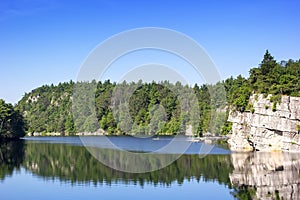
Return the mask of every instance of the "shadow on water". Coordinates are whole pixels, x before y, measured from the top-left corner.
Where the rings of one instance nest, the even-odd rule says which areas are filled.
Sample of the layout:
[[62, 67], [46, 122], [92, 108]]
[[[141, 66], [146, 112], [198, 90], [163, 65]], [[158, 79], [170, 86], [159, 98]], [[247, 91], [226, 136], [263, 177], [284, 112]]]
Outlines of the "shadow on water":
[[[270, 153], [260, 153], [220, 155], [209, 155], [200, 159], [198, 155], [184, 155], [167, 167], [152, 172], [142, 173], [128, 173], [112, 169], [101, 163], [96, 159], [82, 146], [61, 144], [29, 142], [16, 141], [4, 143], [0, 145], [0, 180], [4, 180], [8, 176], [12, 175], [14, 170], [18, 170], [22, 167], [39, 177], [45, 179], [55, 179], [73, 185], [92, 185], [133, 184], [139, 185], [143, 187], [146, 184], [151, 184], [155, 186], [170, 186], [173, 184], [183, 184], [184, 180], [194, 180], [208, 182], [216, 182], [232, 189], [231, 193], [235, 199], [299, 199], [300, 193], [300, 184], [299, 180], [300, 164], [300, 154]], [[117, 161], [122, 165], [122, 161], [133, 162], [123, 157], [122, 152], [114, 149], [104, 149], [100, 152], [108, 159], [113, 155], [118, 154], [121, 160]]]

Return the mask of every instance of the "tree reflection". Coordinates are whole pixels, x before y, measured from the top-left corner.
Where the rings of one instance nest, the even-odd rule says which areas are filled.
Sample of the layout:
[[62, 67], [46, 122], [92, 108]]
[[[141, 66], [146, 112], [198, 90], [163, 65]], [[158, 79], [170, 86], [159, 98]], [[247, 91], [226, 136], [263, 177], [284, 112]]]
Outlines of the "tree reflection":
[[[142, 186], [146, 183], [150, 183], [154, 185], [162, 184], [168, 186], [175, 182], [182, 184], [185, 179], [189, 180], [192, 179], [208, 181], [217, 181], [221, 184], [230, 185], [229, 175], [232, 171], [233, 167], [230, 161], [230, 155], [211, 155], [200, 159], [198, 155], [184, 155], [170, 165], [160, 170], [146, 173], [128, 173], [115, 170], [104, 165], [92, 156], [84, 147], [61, 144], [31, 143], [26, 144], [26, 155], [24, 161], [25, 168], [40, 176], [47, 178], [57, 178], [62, 181], [67, 181], [73, 184], [91, 183], [96, 184], [111, 184], [117, 182], [138, 184]], [[108, 149], [104, 149], [101, 153], [106, 156], [109, 157], [116, 154], [122, 154], [122, 151]]]
[[2, 180], [7, 176], [12, 174], [15, 169], [19, 170], [22, 163], [23, 163], [24, 153], [24, 141], [20, 140], [16, 140], [18, 141], [8, 141], [0, 143], [0, 180]]
[[[12, 175], [14, 170], [18, 170], [22, 167], [38, 176], [48, 179], [55, 179], [75, 185], [80, 184], [91, 184], [98, 185], [105, 184], [110, 185], [115, 183], [130, 184], [136, 184], [143, 187], [146, 184], [169, 186], [173, 184], [182, 184], [184, 180], [210, 181], [214, 181], [233, 189], [231, 193], [236, 199], [297, 199], [300, 195], [299, 173], [300, 171], [300, 154], [270, 153], [260, 153], [221, 155], [209, 155], [200, 159], [198, 155], [184, 155], [167, 167], [152, 172], [142, 173], [128, 173], [115, 170], [104, 165], [95, 158], [83, 146], [75, 146], [64, 144], [56, 144], [28, 142], [24, 146], [24, 141], [12, 141], [0, 144], [0, 180], [4, 180], [8, 176]], [[107, 157], [118, 154], [119, 158], [123, 158], [122, 151], [110, 149], [102, 149], [101, 154]]]

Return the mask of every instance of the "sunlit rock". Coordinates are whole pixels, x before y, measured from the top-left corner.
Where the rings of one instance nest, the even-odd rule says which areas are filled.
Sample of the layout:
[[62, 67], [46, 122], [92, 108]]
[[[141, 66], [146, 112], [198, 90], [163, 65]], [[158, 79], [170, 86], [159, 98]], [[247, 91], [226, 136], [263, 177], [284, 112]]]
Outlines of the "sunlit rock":
[[296, 97], [282, 96], [280, 105], [270, 101], [271, 95], [265, 98], [261, 95], [253, 95], [250, 97], [249, 104], [253, 105], [253, 109], [250, 111], [246, 111], [242, 113], [237, 111], [231, 111], [229, 115], [228, 121], [232, 122], [232, 134], [230, 139], [228, 140], [231, 150], [236, 151], [249, 151], [253, 150], [262, 151], [287, 151], [291, 152], [300, 151], [300, 137], [298, 131], [300, 124], [300, 98]]

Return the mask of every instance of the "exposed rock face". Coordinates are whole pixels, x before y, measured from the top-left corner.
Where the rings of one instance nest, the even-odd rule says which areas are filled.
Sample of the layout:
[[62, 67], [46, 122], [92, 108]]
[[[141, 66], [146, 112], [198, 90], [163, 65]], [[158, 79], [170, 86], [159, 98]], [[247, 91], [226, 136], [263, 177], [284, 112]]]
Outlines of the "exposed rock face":
[[232, 122], [232, 134], [228, 142], [232, 151], [250, 151], [254, 150], [265, 151], [300, 151], [300, 136], [298, 133], [298, 128], [300, 125], [300, 98], [298, 97], [282, 96], [280, 104], [276, 104], [276, 108], [270, 100], [271, 94], [265, 99], [262, 94], [260, 95], [252, 95], [250, 98], [249, 103], [253, 105], [252, 112], [248, 111], [243, 112], [243, 113], [235, 111], [230, 112], [228, 121]]
[[255, 191], [251, 193], [251, 199], [295, 199], [300, 199], [300, 181], [299, 177], [300, 163], [300, 155], [297, 153], [264, 153], [261, 152], [257, 153], [249, 153], [237, 154], [233, 153], [231, 157], [234, 168], [233, 172], [229, 176], [231, 182], [234, 187], [239, 188], [247, 186], [247, 190]]

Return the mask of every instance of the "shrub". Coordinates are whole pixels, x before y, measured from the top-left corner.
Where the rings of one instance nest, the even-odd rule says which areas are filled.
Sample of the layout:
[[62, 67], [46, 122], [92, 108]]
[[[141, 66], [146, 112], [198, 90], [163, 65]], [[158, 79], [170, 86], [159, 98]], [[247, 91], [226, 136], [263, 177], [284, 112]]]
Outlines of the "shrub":
[[268, 105], [265, 105], [265, 108], [266, 110], [270, 108], [269, 107]]
[[276, 110], [276, 108], [277, 102], [273, 102], [272, 111], [275, 112]]
[[270, 101], [275, 103], [279, 103], [280, 105], [281, 101], [281, 95], [277, 94], [279, 95], [273, 95], [270, 97]]

